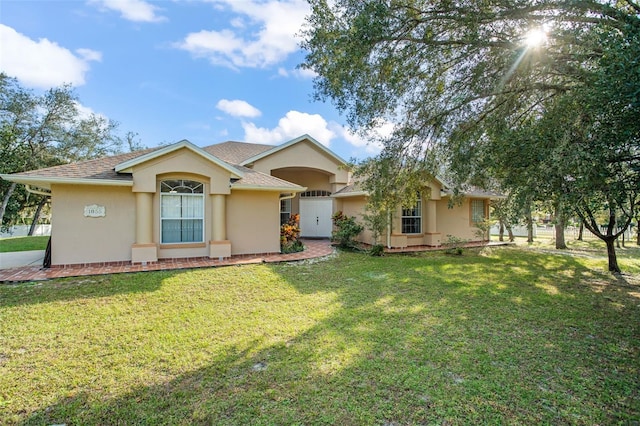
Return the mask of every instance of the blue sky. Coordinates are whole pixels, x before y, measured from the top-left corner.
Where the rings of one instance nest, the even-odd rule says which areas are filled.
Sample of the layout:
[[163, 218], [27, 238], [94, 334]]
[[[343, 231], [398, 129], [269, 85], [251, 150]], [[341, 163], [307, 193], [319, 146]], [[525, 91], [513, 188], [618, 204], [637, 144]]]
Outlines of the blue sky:
[[270, 144], [278, 144], [307, 133], [345, 159], [366, 157], [376, 153], [377, 148], [351, 133], [345, 126], [345, 121], [329, 103], [313, 102], [312, 97], [312, 75], [295, 68], [304, 58], [296, 36], [309, 9], [303, 0], [174, 0], [156, 1], [134, 0], [3, 0], [0, 4], [0, 70], [19, 79], [22, 85], [37, 92], [66, 83], [73, 84], [84, 109], [120, 122], [119, 133], [137, 132], [143, 145], [150, 147], [186, 139], [200, 146], [231, 140]]

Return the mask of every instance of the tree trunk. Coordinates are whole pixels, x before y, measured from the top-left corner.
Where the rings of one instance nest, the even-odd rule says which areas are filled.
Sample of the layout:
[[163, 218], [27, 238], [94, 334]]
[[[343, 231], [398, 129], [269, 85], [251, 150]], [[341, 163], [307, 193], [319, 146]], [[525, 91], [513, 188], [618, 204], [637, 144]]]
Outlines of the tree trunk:
[[529, 243], [533, 243], [534, 239], [533, 238], [533, 220], [531, 212], [530, 205], [526, 210], [526, 215], [527, 235], [527, 242]]
[[615, 250], [614, 239], [606, 239], [605, 242], [607, 247], [608, 263], [608, 268], [609, 272], [616, 273], [621, 273], [620, 269], [617, 262], [617, 258]]
[[582, 241], [583, 241], [584, 223], [585, 222], [581, 222], [580, 224], [578, 238], [577, 236], [577, 240]]
[[567, 247], [564, 234], [564, 224], [560, 221], [558, 221], [555, 225], [555, 231], [556, 249], [567, 249]]
[[504, 223], [501, 219], [499, 222], [499, 240], [500, 242], [504, 241]]
[[565, 228], [565, 220], [564, 215], [559, 205], [556, 203], [555, 212], [555, 238], [556, 242], [555, 247], [557, 249], [567, 249], [564, 232]]
[[636, 242], [639, 247], [640, 245], [640, 220], [638, 220], [636, 221], [637, 225], [636, 228], [637, 240]]
[[512, 227], [509, 225], [508, 227], [507, 225], [507, 230], [510, 243], [511, 241], [512, 243], [515, 239], [515, 236], [514, 236]]
[[3, 218], [10, 198], [14, 191], [18, 183], [12, 182], [4, 196], [2, 203], [0, 206], [0, 226], [1, 226], [3, 222]]
[[43, 196], [38, 205], [35, 212], [30, 228], [28, 234], [28, 236], [33, 236], [33, 232], [34, 233], [40, 218], [41, 212], [44, 205], [47, 201], [47, 197]]

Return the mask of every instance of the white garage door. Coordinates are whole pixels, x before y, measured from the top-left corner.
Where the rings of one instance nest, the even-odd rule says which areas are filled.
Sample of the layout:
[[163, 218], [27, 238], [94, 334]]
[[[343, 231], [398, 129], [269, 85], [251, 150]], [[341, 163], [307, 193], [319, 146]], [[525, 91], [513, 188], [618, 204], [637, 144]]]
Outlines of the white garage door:
[[300, 198], [300, 228], [302, 237], [330, 237], [332, 230], [332, 219], [331, 221], [333, 201], [331, 198], [320, 197], [316, 198]]

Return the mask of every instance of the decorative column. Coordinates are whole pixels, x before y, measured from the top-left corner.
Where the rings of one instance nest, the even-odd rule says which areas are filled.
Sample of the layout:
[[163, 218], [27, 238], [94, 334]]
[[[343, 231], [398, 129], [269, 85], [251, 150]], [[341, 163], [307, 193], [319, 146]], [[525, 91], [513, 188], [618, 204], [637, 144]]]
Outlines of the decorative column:
[[136, 201], [135, 222], [135, 242], [132, 246], [132, 256], [131, 263], [144, 263], [157, 261], [157, 246], [153, 238], [153, 193], [145, 192], [135, 192]]
[[231, 242], [226, 239], [226, 195], [220, 194], [210, 194], [212, 217], [211, 229], [210, 252], [209, 257], [221, 260], [226, 257], [231, 257]]
[[432, 200], [427, 200], [427, 215], [426, 228], [426, 232], [431, 234], [436, 232], [436, 201]]
[[432, 246], [441, 246], [441, 233], [437, 232], [437, 201], [429, 199], [426, 203], [426, 226], [424, 240], [425, 245]]
[[212, 213], [213, 216], [212, 221], [212, 240], [217, 241], [226, 240], [226, 196], [221, 194], [215, 194], [211, 195]]

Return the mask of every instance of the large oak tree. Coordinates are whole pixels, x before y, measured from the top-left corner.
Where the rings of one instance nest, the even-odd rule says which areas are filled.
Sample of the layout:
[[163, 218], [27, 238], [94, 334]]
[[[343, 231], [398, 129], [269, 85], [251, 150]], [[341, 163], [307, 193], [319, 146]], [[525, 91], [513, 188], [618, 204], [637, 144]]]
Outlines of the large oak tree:
[[[316, 71], [315, 94], [318, 99], [331, 99], [346, 115], [351, 126], [366, 131], [388, 120], [395, 124], [393, 135], [383, 140], [383, 158], [396, 157], [403, 163], [419, 163], [433, 173], [445, 165], [456, 184], [496, 182], [510, 186], [533, 199], [548, 198], [560, 213], [576, 212], [609, 247], [609, 270], [619, 271], [611, 242], [638, 208], [640, 119], [640, 5], [634, 1], [596, 1], [592, 0], [552, 1], [494, 0], [484, 1], [364, 0], [310, 1], [312, 11], [302, 35], [307, 55], [302, 67]], [[595, 211], [603, 209], [613, 212], [610, 217], [623, 217], [621, 225], [613, 218], [602, 233], [594, 220]]]
[[[116, 123], [93, 113], [83, 114], [77, 98], [70, 86], [53, 88], [40, 95], [22, 87], [17, 79], [0, 72], [0, 159], [0, 173], [13, 173], [63, 164], [86, 159], [100, 157], [119, 151], [122, 143], [121, 139], [115, 134]], [[46, 198], [39, 195], [29, 195], [14, 183], [0, 180], [0, 224], [5, 224], [16, 219], [21, 209], [25, 207], [29, 200], [41, 208]]]

